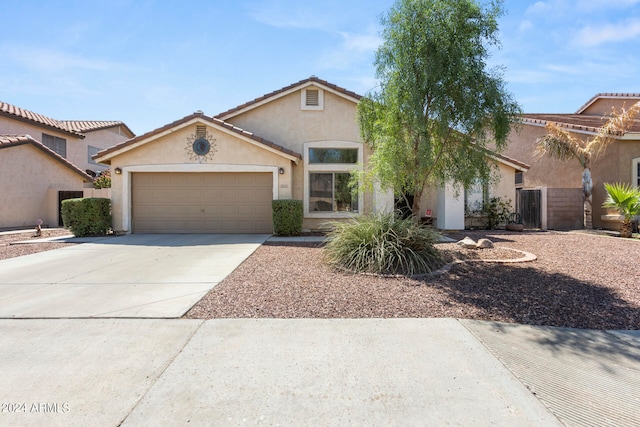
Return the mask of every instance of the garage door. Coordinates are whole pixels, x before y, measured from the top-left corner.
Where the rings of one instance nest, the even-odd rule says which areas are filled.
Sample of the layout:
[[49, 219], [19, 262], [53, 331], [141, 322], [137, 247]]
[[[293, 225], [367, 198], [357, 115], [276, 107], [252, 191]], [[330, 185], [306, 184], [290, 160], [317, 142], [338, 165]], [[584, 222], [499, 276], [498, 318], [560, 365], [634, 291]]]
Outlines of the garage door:
[[272, 173], [132, 173], [132, 232], [137, 233], [272, 233]]

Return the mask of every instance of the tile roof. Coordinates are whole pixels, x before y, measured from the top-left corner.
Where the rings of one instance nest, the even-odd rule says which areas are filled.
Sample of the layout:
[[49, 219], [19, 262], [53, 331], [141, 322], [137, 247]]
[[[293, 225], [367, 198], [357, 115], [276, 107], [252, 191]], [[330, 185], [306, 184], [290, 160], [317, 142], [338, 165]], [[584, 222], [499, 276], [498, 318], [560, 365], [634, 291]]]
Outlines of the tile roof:
[[47, 147], [29, 135], [0, 134], [0, 150], [23, 145], [30, 144], [63, 165], [82, 177], [86, 182], [92, 182], [93, 179], [83, 171], [63, 157]]
[[99, 152], [93, 156], [94, 159], [99, 158], [118, 151], [131, 145], [159, 134], [197, 118], [210, 122], [216, 125], [257, 142], [258, 143], [302, 160], [302, 155], [258, 136], [217, 118], [208, 116], [201, 112], [196, 112], [178, 120], [156, 129], [108, 148]]
[[71, 130], [83, 133], [120, 126], [123, 126], [131, 135], [135, 135], [128, 127], [124, 122], [120, 121], [90, 121], [68, 120], [61, 120], [60, 123], [64, 124], [65, 127]]
[[603, 98], [636, 99], [640, 100], [640, 93], [598, 93], [591, 98], [582, 106], [577, 110], [576, 115], [581, 113], [597, 100], [600, 98]]
[[308, 78], [264, 95], [253, 100], [216, 115], [215, 118], [225, 119], [239, 112], [256, 105], [271, 98], [274, 98], [291, 90], [299, 86], [305, 85], [309, 83], [314, 83], [323, 86], [348, 97], [352, 98], [356, 101], [358, 101], [363, 97], [358, 94], [319, 78], [315, 76], [312, 76]]
[[40, 114], [0, 101], [0, 114], [24, 121], [28, 121], [64, 132], [81, 138], [85, 137], [80, 132], [69, 129], [61, 122], [52, 118]]
[[16, 106], [0, 101], [0, 115], [4, 115], [18, 120], [27, 121], [63, 132], [67, 133], [79, 138], [83, 138], [86, 136], [82, 133], [118, 126], [123, 126], [131, 135], [135, 135], [122, 121], [85, 121], [63, 120], [57, 120]]
[[[538, 124], [543, 126], [550, 122], [558, 124], [559, 126], [570, 130], [596, 133], [601, 126], [606, 123], [606, 117], [595, 115], [571, 114], [523, 114], [523, 119], [525, 123]], [[631, 132], [640, 132], [640, 120], [636, 119], [634, 123], [629, 130]]]

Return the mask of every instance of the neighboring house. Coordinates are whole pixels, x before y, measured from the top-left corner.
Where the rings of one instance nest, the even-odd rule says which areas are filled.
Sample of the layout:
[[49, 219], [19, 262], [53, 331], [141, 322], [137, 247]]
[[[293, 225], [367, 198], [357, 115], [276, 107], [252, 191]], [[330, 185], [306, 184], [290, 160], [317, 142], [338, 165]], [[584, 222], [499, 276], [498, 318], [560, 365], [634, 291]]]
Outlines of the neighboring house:
[[[328, 221], [393, 208], [393, 195], [388, 192], [352, 192], [348, 185], [350, 172], [366, 165], [370, 151], [360, 138], [355, 108], [362, 96], [315, 77], [311, 77], [263, 96], [213, 117], [197, 112], [167, 125], [104, 150], [96, 155], [95, 160], [112, 167], [112, 206], [115, 230], [119, 232], [186, 232], [269, 233], [273, 232], [271, 202], [275, 199], [297, 199], [303, 201], [304, 217], [303, 228], [307, 230], [319, 229]], [[431, 198], [425, 197], [424, 210], [431, 209], [437, 227], [451, 229], [464, 228], [464, 196], [448, 186], [430, 191]], [[526, 166], [505, 157], [491, 155], [507, 178], [491, 190], [506, 197], [515, 198], [515, 171], [526, 170]]]
[[58, 226], [60, 197], [66, 198], [82, 196], [83, 185], [92, 181], [91, 177], [64, 158], [28, 135], [0, 135], [0, 194], [2, 198], [0, 205], [0, 228], [34, 226], [40, 219], [46, 226]]
[[[520, 129], [511, 134], [505, 154], [527, 162], [531, 167], [527, 173], [518, 177], [518, 209], [523, 215], [531, 227], [555, 229], [583, 228], [583, 205], [581, 192], [582, 178], [582, 168], [576, 159], [563, 162], [549, 157], [539, 157], [534, 154], [536, 139], [546, 134], [545, 124], [552, 122], [567, 130], [585, 138], [592, 137], [607, 120], [605, 116], [611, 113], [614, 106], [619, 111], [623, 106], [630, 107], [640, 100], [640, 94], [626, 94], [602, 93], [594, 96], [574, 114], [524, 114]], [[625, 135], [621, 135], [601, 156], [592, 161], [591, 171], [593, 182], [593, 228], [607, 228], [614, 229], [618, 227], [617, 214], [600, 207], [606, 198], [604, 183], [622, 182], [640, 186], [640, 121], [636, 120], [636, 124]]]
[[124, 123], [116, 121], [60, 121], [0, 101], [0, 195], [2, 195], [2, 205], [0, 209], [0, 228], [27, 227], [35, 225], [41, 219], [44, 225], [53, 227], [61, 225], [59, 211], [61, 200], [91, 194], [91, 178], [108, 167], [98, 164], [90, 157], [98, 151], [133, 137], [133, 133]]
[[108, 168], [94, 161], [91, 157], [99, 151], [136, 136], [122, 121], [70, 121], [58, 120], [0, 101], [0, 134], [7, 135], [29, 135], [54, 151], [82, 170], [87, 171], [92, 175]]

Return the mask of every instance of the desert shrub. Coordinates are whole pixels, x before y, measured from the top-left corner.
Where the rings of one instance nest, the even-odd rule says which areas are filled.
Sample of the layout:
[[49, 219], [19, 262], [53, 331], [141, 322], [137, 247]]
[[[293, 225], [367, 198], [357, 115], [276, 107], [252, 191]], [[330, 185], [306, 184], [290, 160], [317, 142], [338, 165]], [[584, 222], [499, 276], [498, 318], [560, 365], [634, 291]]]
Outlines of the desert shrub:
[[506, 226], [509, 220], [509, 216], [512, 211], [511, 200], [504, 200], [499, 197], [494, 197], [489, 200], [489, 202], [485, 208], [485, 210], [487, 217], [487, 227], [492, 230], [502, 226]]
[[104, 170], [99, 176], [95, 178], [93, 182], [94, 188], [98, 189], [107, 188], [111, 188], [111, 177], [110, 170]]
[[112, 228], [112, 221], [110, 209], [110, 199], [102, 198], [77, 198], [62, 201], [62, 216], [64, 227], [69, 229], [76, 237], [90, 236], [95, 235], [105, 235]]
[[431, 272], [441, 267], [443, 263], [439, 251], [433, 246], [440, 236], [431, 228], [420, 225], [410, 218], [403, 219], [392, 213], [357, 217], [348, 221], [331, 223], [332, 229], [328, 234], [324, 253], [326, 262], [333, 267], [351, 272], [402, 275], [413, 275]]
[[273, 200], [272, 205], [273, 214], [274, 234], [280, 236], [291, 236], [300, 235], [302, 231], [303, 213], [303, 205], [301, 200]]

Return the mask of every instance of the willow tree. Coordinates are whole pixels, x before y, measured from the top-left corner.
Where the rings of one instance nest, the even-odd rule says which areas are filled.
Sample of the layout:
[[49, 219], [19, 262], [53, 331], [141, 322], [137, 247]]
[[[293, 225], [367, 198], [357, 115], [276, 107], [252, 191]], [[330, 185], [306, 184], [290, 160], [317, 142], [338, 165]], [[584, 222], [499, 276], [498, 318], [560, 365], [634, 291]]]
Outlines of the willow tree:
[[592, 216], [592, 195], [593, 183], [591, 173], [592, 162], [596, 160], [606, 149], [610, 145], [626, 132], [634, 123], [635, 118], [640, 114], [640, 101], [628, 109], [623, 108], [618, 111], [614, 109], [610, 115], [606, 117], [606, 121], [592, 138], [582, 139], [576, 134], [552, 122], [547, 123], [546, 128], [547, 134], [537, 139], [535, 151], [538, 157], [548, 156], [561, 161], [577, 160], [583, 169], [582, 176], [583, 218], [585, 229], [593, 229]]
[[358, 105], [358, 117], [361, 134], [372, 150], [366, 175], [374, 178], [385, 188], [392, 188], [398, 194], [413, 194], [412, 214], [419, 217], [420, 201], [426, 184], [458, 183], [467, 188], [479, 178], [486, 183], [491, 178], [491, 164], [487, 161], [485, 148], [490, 147], [496, 152], [504, 149], [511, 124], [517, 120], [520, 108], [505, 88], [501, 68], [490, 69], [487, 64], [490, 47], [499, 47], [497, 19], [503, 14], [502, 1], [492, 1], [487, 6], [471, 0], [398, 0], [381, 21], [383, 42], [375, 56], [376, 76], [379, 81], [379, 88], [366, 95]]

